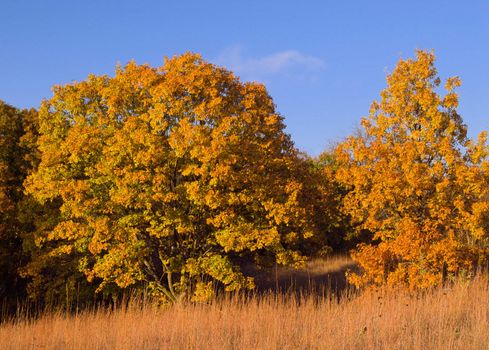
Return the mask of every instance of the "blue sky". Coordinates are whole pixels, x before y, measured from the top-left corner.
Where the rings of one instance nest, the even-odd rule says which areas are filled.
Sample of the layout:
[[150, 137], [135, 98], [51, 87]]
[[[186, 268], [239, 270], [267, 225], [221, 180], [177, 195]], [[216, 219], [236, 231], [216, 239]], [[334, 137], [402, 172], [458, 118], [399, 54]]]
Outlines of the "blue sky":
[[88, 74], [113, 74], [116, 63], [134, 59], [139, 63], [161, 64], [164, 57], [190, 51], [201, 53], [206, 59], [232, 69], [244, 80], [255, 80], [265, 83], [287, 125], [287, 129], [300, 149], [317, 156], [330, 143], [339, 140], [353, 131], [361, 117], [367, 115], [370, 104], [385, 86], [385, 76], [401, 57], [413, 57], [415, 49], [434, 49], [438, 59], [437, 66], [442, 77], [457, 75], [462, 78], [460, 111], [469, 127], [472, 137], [489, 126], [489, 1], [252, 1], [107, 1], [0, 0], [0, 99], [19, 107], [37, 107], [42, 99], [51, 97], [51, 85], [85, 79]]

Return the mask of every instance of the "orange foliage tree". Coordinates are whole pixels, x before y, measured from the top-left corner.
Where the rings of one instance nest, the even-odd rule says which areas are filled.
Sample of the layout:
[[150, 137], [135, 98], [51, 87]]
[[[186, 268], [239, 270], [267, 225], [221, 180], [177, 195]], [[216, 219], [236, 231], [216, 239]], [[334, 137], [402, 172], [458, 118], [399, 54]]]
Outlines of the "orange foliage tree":
[[373, 103], [368, 117], [362, 120], [359, 132], [338, 146], [336, 156], [341, 165], [336, 178], [350, 189], [343, 202], [344, 213], [348, 214], [359, 235], [371, 235], [371, 242], [359, 245], [353, 252], [353, 257], [360, 265], [362, 273], [350, 275], [350, 281], [358, 286], [388, 284], [422, 288], [435, 285], [452, 276], [472, 273], [477, 265], [487, 263], [489, 251], [489, 172], [486, 134], [481, 134], [477, 143], [468, 139], [466, 127], [457, 111], [458, 97], [454, 89], [460, 85], [459, 78], [450, 78], [445, 82], [446, 96], [438, 95], [440, 82], [434, 65], [435, 57], [433, 53], [418, 50], [416, 59], [401, 60], [387, 79], [387, 87], [381, 94], [381, 101]]
[[38, 286], [56, 278], [47, 272], [53, 265], [68, 261], [72, 269], [82, 273], [100, 291], [142, 286], [148, 286], [153, 294], [170, 301], [183, 296], [196, 300], [208, 299], [217, 284], [228, 290], [253, 287], [253, 280], [241, 273], [240, 265], [253, 259], [256, 263], [275, 261], [280, 264], [302, 264], [301, 248], [319, 235], [321, 195], [312, 187], [317, 174], [310, 160], [300, 155], [284, 130], [283, 118], [275, 112], [275, 107], [264, 86], [256, 83], [242, 83], [230, 72], [206, 62], [197, 55], [186, 54], [168, 60], [159, 68], [131, 63], [117, 69], [114, 77], [90, 75], [88, 80], [54, 88], [54, 96], [41, 105], [39, 148], [42, 155], [38, 169], [26, 182], [26, 189], [41, 203], [57, 206], [60, 215], [48, 225], [39, 225], [33, 239], [39, 250], [23, 272]]

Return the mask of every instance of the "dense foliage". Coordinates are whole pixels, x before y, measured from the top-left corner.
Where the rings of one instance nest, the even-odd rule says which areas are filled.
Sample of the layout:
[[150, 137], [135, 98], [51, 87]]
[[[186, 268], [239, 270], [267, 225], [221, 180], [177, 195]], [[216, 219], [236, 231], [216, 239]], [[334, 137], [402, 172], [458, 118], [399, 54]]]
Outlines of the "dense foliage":
[[254, 287], [253, 277], [245, 273], [251, 265], [268, 266], [275, 264], [299, 266], [309, 257], [350, 249], [361, 270], [348, 276], [351, 283], [361, 286], [386, 284], [424, 289], [460, 275], [470, 276], [489, 259], [489, 151], [485, 132], [475, 141], [467, 138], [467, 129], [457, 111], [459, 78], [449, 78], [445, 85], [447, 93], [442, 95], [432, 52], [418, 51], [416, 59], [401, 60], [387, 80], [387, 86], [356, 133], [313, 160], [297, 150], [284, 130], [285, 126], [263, 84], [242, 82], [228, 71], [207, 62], [193, 53], [168, 59], [157, 68], [133, 63], [117, 67], [114, 77], [91, 75], [84, 81], [53, 87], [53, 96], [36, 110], [19, 110], [0, 102], [0, 298], [29, 296], [33, 300], [52, 302], [76, 297], [80, 301], [119, 295], [126, 290], [147, 291], [164, 302], [182, 298], [197, 301], [210, 299], [216, 290], [230, 291]]
[[39, 148], [41, 152], [39, 168], [26, 182], [27, 191], [42, 203], [58, 203], [59, 215], [49, 229], [37, 230], [34, 235], [41, 254], [37, 254], [24, 271], [38, 286], [66, 278], [63, 273], [52, 276], [53, 269], [48, 267], [53, 261], [64, 262], [64, 268], [81, 272], [101, 291], [145, 285], [154, 294], [169, 299], [185, 296], [195, 300], [208, 299], [218, 284], [229, 290], [253, 287], [253, 280], [241, 272], [240, 265], [250, 261], [260, 264], [272, 261], [287, 265], [299, 265], [303, 262], [302, 247], [312, 244], [319, 235], [324, 211], [317, 215], [322, 206], [320, 193], [313, 187], [317, 174], [311, 161], [299, 154], [284, 129], [284, 125], [264, 87], [255, 83], [242, 83], [230, 72], [206, 62], [196, 55], [188, 54], [165, 61], [158, 69], [132, 63], [117, 69], [115, 77], [91, 76], [85, 81], [55, 88], [53, 98], [43, 103], [39, 112], [40, 126]]
[[449, 78], [444, 85], [448, 93], [443, 97], [437, 93], [440, 82], [434, 66], [434, 54], [419, 50], [416, 60], [401, 60], [387, 80], [388, 85], [381, 95], [381, 102], [373, 102], [369, 117], [362, 120], [362, 127], [358, 134], [350, 137], [337, 147], [337, 157], [342, 163], [341, 169], [337, 172], [339, 181], [350, 188], [343, 202], [344, 210], [350, 217], [357, 233], [371, 237], [370, 242], [358, 246], [353, 253], [353, 257], [361, 266], [363, 273], [350, 275], [350, 281], [357, 285], [388, 283], [394, 285], [405, 284], [411, 287], [428, 287], [442, 282], [448, 277], [461, 274], [471, 275], [480, 264], [486, 264], [489, 254], [489, 182], [488, 151], [485, 133], [481, 134], [477, 143], [468, 139], [466, 127], [457, 111], [458, 97], [453, 90], [461, 84], [459, 78]]
[[36, 126], [37, 114], [35, 110], [19, 110], [0, 101], [0, 298], [10, 297], [14, 295], [22, 296], [24, 283], [19, 277], [18, 270], [26, 259], [22, 247], [22, 234], [26, 228], [26, 224], [23, 220], [23, 205], [26, 201], [23, 191], [23, 181], [34, 165], [37, 153], [35, 149]]

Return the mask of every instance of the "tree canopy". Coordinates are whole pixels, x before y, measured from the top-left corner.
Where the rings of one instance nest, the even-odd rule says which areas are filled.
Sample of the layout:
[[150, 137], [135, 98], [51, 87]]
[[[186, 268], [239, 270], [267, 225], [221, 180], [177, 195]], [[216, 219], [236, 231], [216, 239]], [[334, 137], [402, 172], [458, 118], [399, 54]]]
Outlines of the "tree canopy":
[[387, 79], [387, 87], [381, 94], [381, 101], [373, 103], [368, 117], [363, 119], [359, 132], [338, 146], [337, 156], [343, 164], [338, 173], [338, 180], [350, 189], [344, 200], [343, 209], [350, 217], [358, 235], [369, 235], [369, 242], [359, 245], [352, 254], [364, 272], [350, 275], [350, 281], [359, 286], [373, 284], [407, 285], [413, 288], [432, 286], [461, 273], [472, 274], [476, 266], [487, 261], [489, 250], [489, 183], [488, 152], [486, 134], [481, 134], [477, 143], [467, 138], [467, 129], [457, 111], [458, 97], [455, 90], [461, 83], [457, 77], [447, 79], [445, 86], [447, 93], [443, 96], [438, 93], [441, 82], [434, 66], [435, 57], [433, 53], [418, 50], [416, 59], [401, 60]]
[[40, 252], [23, 272], [40, 285], [47, 279], [48, 265], [54, 261], [69, 261], [72, 269], [82, 272], [100, 291], [144, 285], [163, 298], [174, 299], [183, 295], [197, 300], [208, 298], [218, 284], [229, 290], [253, 287], [253, 279], [242, 274], [240, 266], [250, 260], [260, 264], [268, 261], [296, 265], [304, 262], [300, 247], [319, 234], [318, 224], [324, 220], [316, 214], [321, 205], [317, 192], [308, 180], [316, 174], [311, 162], [295, 149], [289, 136], [284, 131], [284, 124], [264, 86], [256, 83], [242, 83], [230, 72], [206, 62], [198, 55], [187, 54], [166, 60], [162, 66], [156, 68], [131, 62], [125, 67], [118, 67], [114, 77], [92, 75], [85, 81], [54, 87], [54, 97], [43, 103], [39, 111], [40, 127], [39, 148], [41, 155], [39, 167], [26, 182], [27, 191], [39, 201], [59, 207], [59, 216], [34, 234]]

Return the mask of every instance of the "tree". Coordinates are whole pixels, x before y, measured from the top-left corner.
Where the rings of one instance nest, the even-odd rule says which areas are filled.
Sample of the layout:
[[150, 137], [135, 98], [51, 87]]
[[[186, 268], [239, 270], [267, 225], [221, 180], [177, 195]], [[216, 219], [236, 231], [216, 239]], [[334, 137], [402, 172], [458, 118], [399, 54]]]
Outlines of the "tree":
[[47, 280], [45, 266], [54, 261], [69, 262], [72, 273], [81, 272], [100, 292], [147, 286], [156, 295], [169, 301], [182, 296], [198, 300], [209, 298], [217, 285], [229, 290], [253, 287], [253, 278], [244, 276], [239, 267], [251, 259], [260, 264], [272, 261], [282, 264], [301, 264], [304, 260], [299, 248], [318, 233], [318, 204], [310, 197], [314, 190], [304, 181], [314, 175], [311, 161], [300, 156], [284, 129], [283, 118], [275, 112], [274, 104], [262, 84], [242, 83], [230, 72], [206, 62], [198, 55], [186, 54], [166, 60], [164, 65], [157, 68], [131, 63], [117, 69], [114, 77], [90, 75], [88, 80], [54, 88], [54, 96], [41, 105], [39, 146], [41, 159], [38, 169], [26, 182], [26, 188], [39, 202], [59, 206], [59, 216], [43, 229], [36, 232], [35, 239], [39, 252], [24, 272], [40, 285]]
[[327, 232], [326, 236], [322, 237], [323, 242], [327, 243], [323, 248], [321, 255], [330, 253], [334, 251], [339, 252], [346, 252], [354, 246], [357, 240], [350, 225], [349, 217], [342, 210], [342, 203], [346, 194], [348, 193], [348, 187], [337, 180], [337, 174], [341, 164], [337, 158], [336, 152], [337, 144], [333, 144], [321, 153], [318, 157], [314, 159], [315, 166], [320, 173], [316, 178], [321, 179], [320, 184], [314, 186], [315, 190], [321, 194], [321, 199], [317, 201], [323, 204], [322, 213], [324, 222], [319, 226], [327, 229], [323, 232]]
[[353, 252], [353, 256], [364, 272], [350, 275], [350, 281], [358, 286], [373, 284], [407, 285], [413, 288], [423, 288], [438, 284], [453, 276], [472, 273], [477, 265], [487, 263], [489, 251], [489, 197], [486, 134], [482, 134], [477, 143], [468, 139], [466, 127], [456, 109], [458, 105], [458, 94], [453, 90], [461, 84], [459, 78], [449, 78], [444, 85], [448, 93], [443, 97], [437, 93], [440, 83], [434, 64], [435, 58], [433, 53], [418, 50], [416, 59], [400, 60], [392, 74], [387, 77], [387, 87], [381, 94], [381, 101], [373, 103], [368, 118], [363, 119], [358, 134], [350, 137], [337, 148], [337, 157], [343, 163], [336, 177], [350, 189], [343, 202], [344, 212], [349, 215], [358, 235], [367, 235], [371, 239], [369, 243], [359, 245]]
[[25, 229], [20, 213], [21, 204], [25, 198], [22, 183], [32, 168], [32, 162], [35, 157], [35, 148], [29, 141], [30, 132], [35, 126], [37, 114], [35, 110], [18, 110], [0, 100], [0, 299], [20, 297], [24, 291], [24, 284], [19, 277], [18, 270], [25, 261], [22, 246], [22, 234]]

